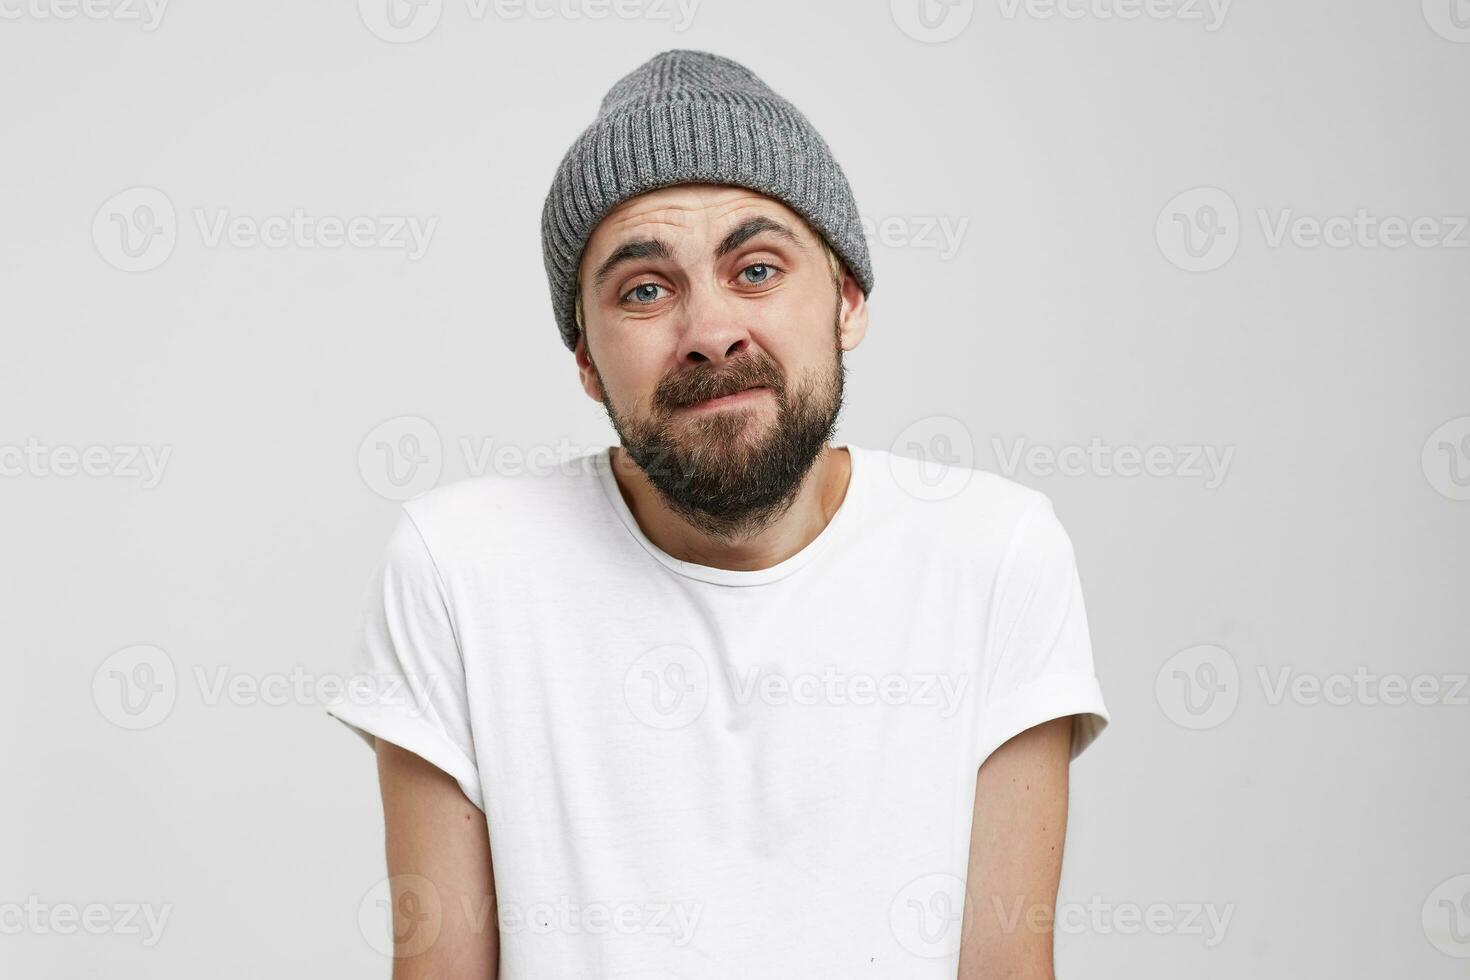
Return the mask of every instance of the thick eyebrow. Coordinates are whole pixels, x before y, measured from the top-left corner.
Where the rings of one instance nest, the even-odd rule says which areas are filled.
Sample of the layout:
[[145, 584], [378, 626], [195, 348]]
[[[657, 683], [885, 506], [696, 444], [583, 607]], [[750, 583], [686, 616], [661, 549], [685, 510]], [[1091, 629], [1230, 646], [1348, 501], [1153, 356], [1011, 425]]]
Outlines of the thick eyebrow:
[[[618, 247], [598, 268], [593, 278], [593, 289], [600, 289], [620, 264], [642, 258], [655, 257], [673, 261], [672, 250], [662, 241], [655, 238], [628, 242]], [[755, 236], [764, 233], [771, 233], [802, 249], [807, 247], [789, 227], [768, 217], [758, 216], [746, 221], [730, 232], [714, 250], [714, 257], [718, 259], [733, 251]]]
[[647, 257], [656, 257], [672, 261], [672, 252], [664, 242], [656, 239], [649, 239], [624, 243], [615, 250], [599, 267], [593, 278], [593, 289], [600, 289], [605, 283], [617, 266], [626, 262]]
[[744, 222], [727, 235], [715, 250], [714, 254], [715, 258], [720, 258], [739, 247], [750, 239], [761, 233], [772, 233], [801, 249], [806, 247], [797, 235], [785, 225], [770, 218], [762, 216], [757, 216]]

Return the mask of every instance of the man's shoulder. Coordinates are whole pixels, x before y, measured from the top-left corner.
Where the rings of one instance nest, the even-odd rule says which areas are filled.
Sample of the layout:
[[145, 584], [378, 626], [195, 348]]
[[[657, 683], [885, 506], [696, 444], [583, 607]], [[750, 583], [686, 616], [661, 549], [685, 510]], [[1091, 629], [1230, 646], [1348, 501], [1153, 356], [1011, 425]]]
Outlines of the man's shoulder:
[[1007, 563], [1049, 561], [1057, 553], [1059, 528], [1049, 495], [1001, 474], [976, 467], [967, 460], [941, 454], [907, 455], [895, 450], [865, 450], [864, 461], [869, 461], [872, 506], [868, 510], [870, 532], [888, 547], [902, 553], [922, 555], [924, 564], [990, 582]]
[[483, 474], [452, 481], [404, 501], [403, 509], [422, 534], [431, 551], [436, 553], [508, 542], [528, 534], [574, 533], [577, 518], [595, 513], [590, 496], [601, 492], [597, 472], [602, 449], [533, 464], [528, 460], [515, 467], [500, 467]]
[[871, 465], [874, 494], [880, 513], [885, 510], [910, 522], [931, 524], [950, 533], [967, 529], [1013, 529], [1031, 510], [1051, 505], [1047, 494], [995, 472], [979, 468], [963, 456], [942, 452], [907, 454], [894, 450], [866, 448], [860, 450]]

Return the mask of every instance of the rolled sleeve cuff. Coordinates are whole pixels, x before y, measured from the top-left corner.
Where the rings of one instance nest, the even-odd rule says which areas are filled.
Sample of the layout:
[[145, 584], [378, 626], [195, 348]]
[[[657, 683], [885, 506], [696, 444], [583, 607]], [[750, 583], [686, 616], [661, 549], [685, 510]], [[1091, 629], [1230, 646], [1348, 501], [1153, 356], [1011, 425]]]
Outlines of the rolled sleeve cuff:
[[988, 707], [980, 727], [977, 742], [977, 768], [998, 748], [1015, 735], [1044, 722], [1067, 716], [1075, 716], [1069, 759], [1074, 759], [1098, 737], [1110, 721], [1097, 677], [1089, 674], [1061, 674], [1038, 678]]
[[327, 707], [326, 713], [341, 722], [365, 740], [366, 744], [375, 749], [378, 737], [420, 756], [455, 779], [465, 796], [483, 812], [484, 806], [478, 772], [472, 760], [455, 744], [421, 717], [412, 716], [377, 705], [343, 704]]

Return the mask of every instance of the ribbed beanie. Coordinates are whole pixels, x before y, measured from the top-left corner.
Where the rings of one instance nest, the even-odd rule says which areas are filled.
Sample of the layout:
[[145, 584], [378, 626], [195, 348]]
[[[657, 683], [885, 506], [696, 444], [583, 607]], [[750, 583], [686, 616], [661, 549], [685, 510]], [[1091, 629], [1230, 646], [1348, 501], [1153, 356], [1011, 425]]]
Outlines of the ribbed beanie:
[[718, 183], [745, 187], [783, 202], [817, 230], [844, 262], [867, 295], [873, 287], [873, 273], [854, 198], [846, 178], [824, 140], [800, 112], [741, 64], [707, 52], [679, 49], [662, 52], [616, 82], [603, 99], [598, 115], [564, 155], [542, 209], [542, 243], [554, 314], [564, 345], [574, 350], [578, 334], [574, 313], [578, 267], [588, 239], [605, 215], [623, 201], [656, 188], [683, 183]]

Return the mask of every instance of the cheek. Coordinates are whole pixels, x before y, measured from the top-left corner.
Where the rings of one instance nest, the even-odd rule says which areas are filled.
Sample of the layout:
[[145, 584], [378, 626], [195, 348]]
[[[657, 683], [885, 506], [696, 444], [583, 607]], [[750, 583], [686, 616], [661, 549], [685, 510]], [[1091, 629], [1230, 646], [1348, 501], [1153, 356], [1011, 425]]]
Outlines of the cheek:
[[647, 411], [652, 404], [654, 392], [664, 375], [662, 368], [665, 359], [661, 353], [631, 349], [625, 346], [607, 364], [599, 363], [604, 391], [609, 393], [619, 408], [623, 409], [636, 404], [639, 411]]
[[773, 303], [760, 311], [758, 323], [752, 322], [752, 328], [758, 330], [764, 347], [784, 363], [805, 364], [829, 357], [835, 342], [838, 297], [829, 280], [826, 289], [804, 289], [799, 295], [794, 292], [779, 303]]

